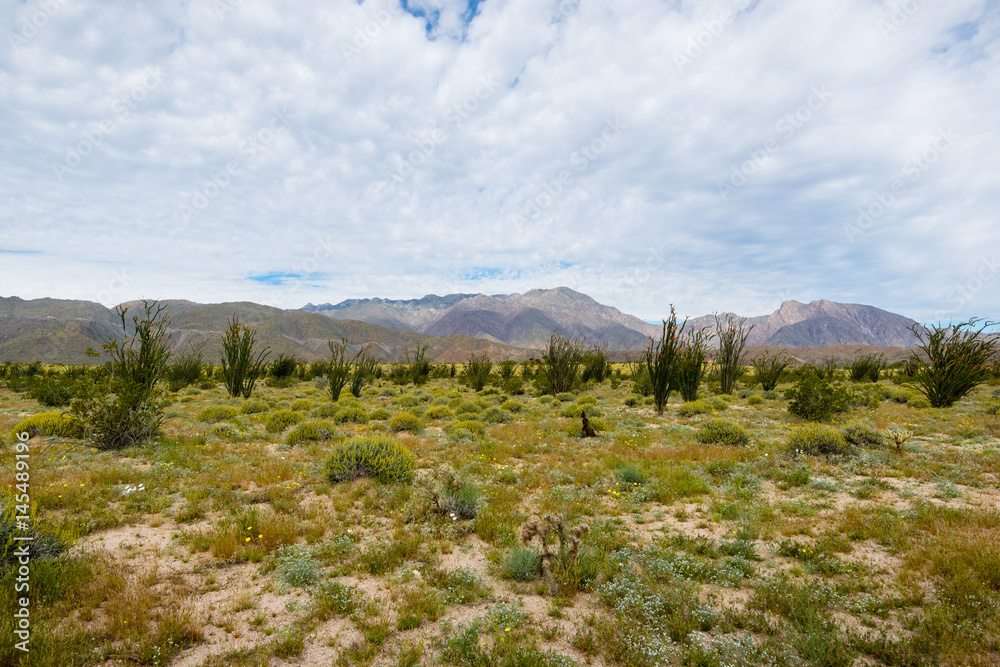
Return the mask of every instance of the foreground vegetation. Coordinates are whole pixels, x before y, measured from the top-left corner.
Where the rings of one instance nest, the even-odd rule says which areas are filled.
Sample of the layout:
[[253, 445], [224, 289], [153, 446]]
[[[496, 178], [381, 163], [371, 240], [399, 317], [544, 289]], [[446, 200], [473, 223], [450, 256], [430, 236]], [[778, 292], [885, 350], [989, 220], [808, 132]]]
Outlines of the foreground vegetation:
[[[14, 650], [15, 570], [0, 569], [0, 664], [71, 665], [571, 665], [992, 665], [1000, 662], [1000, 481], [1000, 381], [995, 374], [949, 407], [933, 408], [902, 369], [862, 371], [793, 369], [772, 358], [759, 363], [767, 391], [749, 374], [725, 392], [711, 372], [682, 400], [623, 364], [605, 368], [593, 349], [584, 377], [558, 357], [519, 367], [477, 359], [470, 369], [431, 365], [419, 354], [398, 367], [367, 365], [366, 377], [352, 385], [346, 349], [333, 345], [330, 353], [341, 366], [335, 391], [322, 370], [278, 359], [248, 395], [226, 387], [228, 374], [205, 367], [173, 392], [164, 386], [155, 404], [163, 417], [150, 444], [98, 450], [85, 445], [86, 429], [64, 404], [39, 399], [98, 370], [35, 368], [33, 383], [12, 375], [0, 393], [0, 430], [6, 443], [0, 473], [10, 495], [15, 483], [14, 432], [32, 432], [30, 490], [43, 550], [31, 561], [32, 653]], [[543, 370], [548, 362], [557, 370], [557, 392]]]

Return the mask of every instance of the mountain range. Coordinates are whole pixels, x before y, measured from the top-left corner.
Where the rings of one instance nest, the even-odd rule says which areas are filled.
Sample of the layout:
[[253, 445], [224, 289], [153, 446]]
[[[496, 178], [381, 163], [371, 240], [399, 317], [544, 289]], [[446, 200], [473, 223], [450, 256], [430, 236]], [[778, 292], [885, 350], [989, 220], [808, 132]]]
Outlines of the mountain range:
[[[650, 336], [659, 336], [661, 328], [565, 287], [546, 290], [537, 289], [521, 294], [495, 295], [474, 294], [430, 295], [415, 300], [353, 299], [334, 304], [306, 305], [302, 310], [322, 314], [338, 320], [359, 320], [394, 329], [409, 330], [432, 336], [465, 335], [534, 350], [543, 349], [553, 329], [616, 350], [637, 350], [646, 348]], [[881, 347], [912, 347], [915, 338], [908, 328], [918, 323], [912, 319], [870, 306], [819, 300], [807, 304], [786, 300], [776, 312], [746, 319], [753, 326], [747, 344], [756, 346], [817, 347], [832, 345], [865, 345]], [[714, 315], [692, 318], [686, 325], [691, 328], [714, 327]]]
[[[170, 317], [169, 338], [175, 352], [203, 343], [206, 360], [218, 361], [221, 351], [220, 337], [233, 313], [257, 330], [260, 344], [270, 346], [273, 354], [293, 355], [306, 362], [329, 358], [327, 341], [346, 337], [354, 350], [370, 344], [383, 361], [397, 361], [419, 345], [428, 345], [428, 357], [438, 362], [464, 362], [471, 353], [487, 352], [495, 359], [537, 357], [553, 330], [619, 351], [645, 350], [651, 336], [658, 336], [661, 328], [565, 287], [506, 295], [456, 294], [411, 300], [359, 299], [287, 310], [247, 302], [204, 304], [183, 300], [165, 300]], [[771, 315], [747, 318], [754, 326], [747, 344], [803, 350], [799, 356], [813, 358], [813, 349], [834, 345], [838, 356], [852, 349], [913, 347], [914, 337], [909, 328], [915, 321], [871, 306], [820, 301], [805, 304], [787, 300]], [[84, 352], [89, 347], [97, 349], [121, 331], [115, 310], [94, 302], [52, 299], [23, 300], [17, 297], [0, 297], [0, 361], [42, 361], [48, 363], [84, 363], [92, 360]], [[715, 325], [713, 315], [689, 319], [688, 328]]]

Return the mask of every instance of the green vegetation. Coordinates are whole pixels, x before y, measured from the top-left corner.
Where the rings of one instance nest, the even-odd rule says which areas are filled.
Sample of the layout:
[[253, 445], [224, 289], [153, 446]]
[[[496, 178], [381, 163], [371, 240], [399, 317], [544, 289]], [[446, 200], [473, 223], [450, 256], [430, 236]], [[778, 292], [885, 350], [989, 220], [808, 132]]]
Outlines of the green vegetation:
[[987, 334], [985, 330], [996, 323], [985, 321], [975, 328], [980, 321], [975, 319], [948, 327], [934, 326], [924, 331], [914, 325], [912, 330], [918, 341], [917, 349], [923, 354], [923, 359], [915, 352], [912, 360], [915, 366], [913, 384], [927, 399], [931, 407], [948, 407], [967, 395], [990, 377], [990, 361], [1000, 343], [1000, 334]]
[[721, 320], [716, 313], [715, 319], [716, 323], [715, 336], [719, 342], [716, 357], [718, 380], [723, 394], [731, 395], [736, 388], [738, 381], [745, 373], [743, 353], [748, 338], [755, 325], [746, 326], [746, 318], [736, 318], [731, 314], [726, 314], [725, 320]]
[[753, 367], [753, 382], [761, 384], [762, 391], [769, 391], [774, 390], [786, 369], [791, 364], [791, 358], [784, 351], [777, 353], [762, 352], [750, 360]]
[[325, 462], [324, 468], [327, 479], [332, 483], [353, 479], [363, 476], [373, 477], [383, 484], [408, 482], [412, 480], [416, 461], [412, 453], [394, 439], [383, 435], [353, 437], [336, 446]]
[[657, 413], [662, 415], [671, 391], [678, 382], [678, 373], [681, 356], [680, 352], [681, 344], [680, 338], [683, 334], [686, 321], [678, 327], [674, 308], [671, 303], [669, 320], [663, 320], [662, 334], [659, 339], [651, 342], [645, 353], [645, 366], [650, 383]]
[[476, 392], [482, 391], [488, 381], [493, 365], [491, 358], [486, 351], [481, 354], [472, 354], [467, 361], [465, 365], [465, 369], [463, 374], [466, 384]]
[[267, 347], [262, 350], [256, 351], [256, 330], [240, 322], [238, 315], [234, 313], [232, 318], [227, 321], [227, 329], [222, 338], [223, 353], [221, 363], [222, 376], [230, 398], [241, 396], [245, 399], [249, 399], [257, 379], [261, 376], [269, 351]]
[[580, 340], [565, 336], [553, 330], [542, 359], [542, 369], [545, 391], [554, 395], [570, 391], [574, 386], [578, 377], [579, 367], [582, 362], [583, 354], [583, 344]]

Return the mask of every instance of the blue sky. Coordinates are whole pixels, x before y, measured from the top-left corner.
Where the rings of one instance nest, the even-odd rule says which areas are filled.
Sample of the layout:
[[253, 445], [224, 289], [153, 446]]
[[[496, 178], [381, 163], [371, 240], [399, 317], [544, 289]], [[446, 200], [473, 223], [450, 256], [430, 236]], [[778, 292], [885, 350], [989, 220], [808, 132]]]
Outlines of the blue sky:
[[253, 0], [186, 3], [4, 0], [0, 84], [0, 296], [82, 298], [110, 305], [142, 296], [211, 302], [249, 300], [289, 308], [362, 297], [410, 298], [458, 292], [508, 293], [565, 285], [646, 319], [657, 320], [675, 303], [680, 314], [772, 312], [785, 299], [868, 303], [926, 321], [1000, 316], [1000, 141], [1000, 4], [983, 0], [929, 2], [726, 0], [589, 2], [585, 0], [335, 0], [286, 4]]

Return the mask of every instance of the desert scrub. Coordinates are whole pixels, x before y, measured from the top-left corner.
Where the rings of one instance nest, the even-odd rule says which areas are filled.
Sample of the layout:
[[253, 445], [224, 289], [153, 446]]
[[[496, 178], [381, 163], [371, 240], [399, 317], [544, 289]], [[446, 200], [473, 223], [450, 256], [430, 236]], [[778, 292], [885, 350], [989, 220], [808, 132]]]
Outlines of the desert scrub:
[[368, 423], [371, 417], [365, 410], [363, 406], [355, 405], [345, 405], [337, 410], [335, 414], [335, 419], [336, 423], [354, 423], [363, 424]]
[[304, 417], [301, 413], [286, 409], [281, 409], [270, 413], [265, 418], [264, 423], [266, 430], [271, 433], [280, 433], [289, 427], [302, 421]]
[[883, 433], [869, 424], [855, 420], [846, 425], [842, 430], [843, 438], [850, 444], [863, 447], [881, 448], [886, 445], [886, 439]]
[[369, 415], [370, 420], [377, 421], [383, 421], [391, 419], [392, 414], [387, 408], [383, 407], [376, 407]]
[[[0, 570], [17, 565], [20, 560], [15, 550], [24, 544], [27, 548], [30, 560], [35, 561], [47, 558], [54, 558], [63, 552], [68, 545], [68, 541], [59, 536], [41, 532], [39, 521], [33, 515], [27, 522], [18, 518], [23, 515], [11, 498], [7, 500], [0, 500]], [[14, 542], [15, 537], [29, 539], [22, 542]]]
[[286, 442], [289, 445], [294, 445], [308, 441], [324, 441], [330, 439], [335, 432], [335, 427], [329, 422], [318, 420], [313, 420], [300, 423], [287, 435]]
[[764, 399], [759, 395], [754, 395], [747, 397], [747, 405], [759, 405], [763, 403]]
[[481, 493], [479, 487], [467, 475], [456, 472], [450, 465], [443, 465], [432, 471], [422, 470], [416, 475], [415, 484], [427, 497], [435, 511], [454, 520], [469, 520], [475, 518], [481, 505]]
[[845, 455], [851, 453], [851, 446], [840, 432], [834, 427], [816, 423], [810, 423], [793, 431], [789, 438], [788, 448], [791, 453], [799, 452], [810, 455]]
[[11, 441], [16, 441], [18, 434], [27, 432], [30, 436], [41, 435], [57, 436], [69, 438], [82, 438], [84, 434], [84, 425], [76, 416], [69, 414], [52, 411], [34, 415], [24, 419], [14, 427], [9, 436]]
[[314, 401], [308, 398], [300, 398], [292, 401], [289, 407], [291, 410], [305, 412], [311, 410], [315, 405]]
[[683, 403], [678, 409], [679, 415], [683, 417], [689, 417], [700, 414], [710, 414], [718, 410], [704, 400], [697, 400]]
[[238, 413], [245, 415], [248, 414], [258, 414], [268, 412], [270, 408], [268, 402], [263, 399], [257, 398], [251, 398], [243, 401]]
[[714, 418], [703, 423], [696, 436], [697, 440], [705, 444], [719, 444], [744, 447], [749, 445], [749, 435], [743, 427], [726, 419]]
[[295, 544], [279, 548], [274, 554], [276, 574], [281, 581], [290, 586], [301, 587], [306, 587], [318, 582], [320, 575], [320, 563], [314, 556], [311, 549], [307, 545]]
[[417, 416], [410, 412], [401, 412], [394, 415], [390, 421], [389, 426], [393, 431], [408, 431], [416, 433], [420, 431], [422, 427], [420, 420]]
[[451, 409], [444, 405], [434, 405], [424, 412], [424, 417], [429, 420], [440, 419], [447, 419], [455, 416]]
[[505, 400], [499, 407], [504, 410], [508, 411], [512, 413], [518, 413], [525, 409], [525, 404], [519, 401], [515, 400]]
[[516, 581], [532, 581], [538, 578], [540, 569], [540, 558], [538, 553], [535, 549], [524, 546], [516, 546], [509, 551], [503, 561], [503, 576], [508, 579]]
[[483, 422], [493, 424], [508, 423], [513, 420], [513, 416], [508, 412], [498, 407], [491, 407], [483, 412], [480, 418]]
[[[572, 437], [581, 437], [583, 433], [582, 419], [571, 422], [564, 430], [566, 434]], [[590, 418], [588, 412], [588, 422], [590, 427], [596, 432], [603, 432], [608, 430], [607, 422], [601, 417], [596, 417]]]
[[452, 438], [457, 440], [472, 439], [485, 435], [486, 431], [486, 425], [482, 422], [477, 420], [467, 419], [468, 420], [455, 421], [449, 422], [444, 428], [445, 432]]
[[325, 477], [332, 483], [353, 479], [363, 476], [370, 476], [382, 483], [408, 483], [413, 480], [416, 458], [408, 449], [391, 437], [379, 434], [373, 435], [352, 437], [337, 445], [324, 463]]
[[849, 410], [852, 398], [851, 393], [845, 388], [833, 386], [826, 380], [810, 375], [796, 383], [795, 386], [784, 393], [789, 400], [788, 408], [789, 412], [804, 419], [812, 421], [820, 421], [828, 419], [835, 413]]
[[324, 403], [312, 409], [309, 413], [311, 417], [323, 419], [329, 419], [335, 417], [338, 410], [336, 404], [328, 403]]
[[196, 421], [204, 423], [213, 423], [229, 419], [235, 417], [239, 412], [235, 407], [227, 405], [210, 405], [197, 412]]

